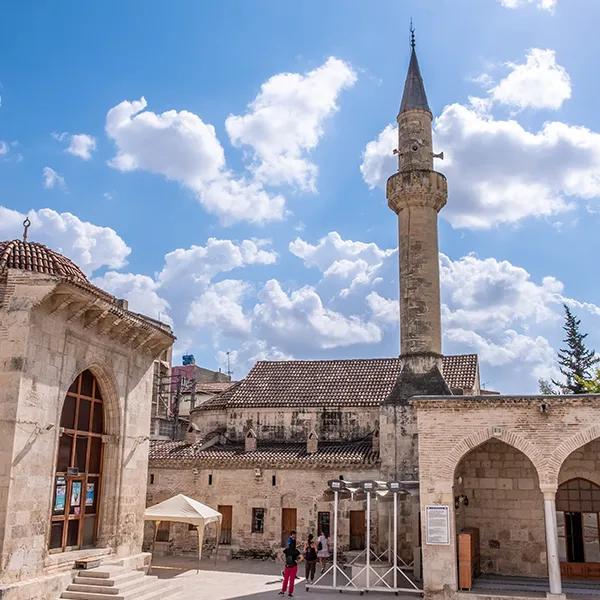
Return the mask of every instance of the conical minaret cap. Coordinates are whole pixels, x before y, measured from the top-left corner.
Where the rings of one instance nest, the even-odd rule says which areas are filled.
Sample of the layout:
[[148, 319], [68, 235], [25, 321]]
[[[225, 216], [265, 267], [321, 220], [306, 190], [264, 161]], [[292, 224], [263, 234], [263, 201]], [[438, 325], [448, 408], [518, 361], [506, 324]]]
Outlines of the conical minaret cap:
[[407, 111], [415, 109], [425, 110], [431, 113], [428, 103], [422, 77], [420, 71], [415, 49], [413, 44], [411, 52], [411, 56], [408, 70], [405, 82], [403, 94], [399, 114]]

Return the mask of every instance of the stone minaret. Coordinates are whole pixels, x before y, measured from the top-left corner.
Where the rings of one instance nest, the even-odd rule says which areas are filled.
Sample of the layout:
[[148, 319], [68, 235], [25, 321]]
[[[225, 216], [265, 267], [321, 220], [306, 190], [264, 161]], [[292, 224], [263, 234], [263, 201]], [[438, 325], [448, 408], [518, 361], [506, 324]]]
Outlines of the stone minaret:
[[398, 216], [399, 235], [401, 356], [411, 371], [424, 373], [436, 366], [441, 370], [441, 329], [438, 242], [437, 225], [438, 213], [445, 204], [447, 197], [447, 185], [445, 176], [433, 170], [432, 130], [432, 114], [429, 107], [417, 59], [413, 33], [411, 41], [411, 56], [398, 117], [398, 150], [399, 170], [387, 180], [387, 193], [388, 205]]

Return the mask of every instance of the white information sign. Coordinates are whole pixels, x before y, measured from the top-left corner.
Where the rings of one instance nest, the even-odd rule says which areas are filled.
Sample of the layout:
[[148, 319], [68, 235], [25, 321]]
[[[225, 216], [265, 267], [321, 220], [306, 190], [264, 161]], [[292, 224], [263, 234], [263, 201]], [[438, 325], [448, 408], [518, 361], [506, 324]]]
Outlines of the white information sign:
[[429, 545], [450, 545], [449, 509], [449, 505], [428, 505], [426, 508], [426, 543]]

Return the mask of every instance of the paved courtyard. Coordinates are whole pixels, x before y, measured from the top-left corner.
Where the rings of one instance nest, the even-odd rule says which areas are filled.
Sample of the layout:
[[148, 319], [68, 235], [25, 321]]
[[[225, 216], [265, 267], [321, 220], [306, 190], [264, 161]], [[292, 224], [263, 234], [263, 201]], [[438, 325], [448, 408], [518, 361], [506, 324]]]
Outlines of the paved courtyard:
[[[226, 561], [203, 560], [198, 571], [198, 561], [191, 558], [173, 557], [156, 557], [150, 574], [163, 578], [176, 578], [185, 581], [183, 600], [229, 600], [246, 598], [250, 600], [262, 600], [276, 598], [281, 586], [281, 565], [273, 561], [249, 560], [238, 560]], [[320, 598], [333, 600], [340, 597], [338, 593], [332, 591], [314, 590], [309, 592], [305, 588], [304, 577], [300, 577], [296, 582], [294, 597], [314, 600]], [[394, 595], [370, 592], [368, 597], [373, 600], [390, 600]], [[416, 594], [399, 595], [399, 598], [411, 599], [420, 598]], [[346, 593], [347, 597], [360, 597], [355, 593]], [[300, 565], [299, 574], [303, 575], [303, 565]]]

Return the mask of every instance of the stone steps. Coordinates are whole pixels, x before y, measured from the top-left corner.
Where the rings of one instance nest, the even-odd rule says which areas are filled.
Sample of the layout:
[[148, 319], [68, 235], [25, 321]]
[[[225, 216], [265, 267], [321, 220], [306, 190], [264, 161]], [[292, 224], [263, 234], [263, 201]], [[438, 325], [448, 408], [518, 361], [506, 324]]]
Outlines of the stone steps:
[[103, 566], [88, 570], [81, 570], [74, 576], [73, 581], [59, 598], [67, 600], [172, 600], [179, 598], [183, 585], [176, 581], [169, 581], [161, 580], [154, 576], [147, 576], [142, 571], [129, 570], [123, 567], [115, 566]]

